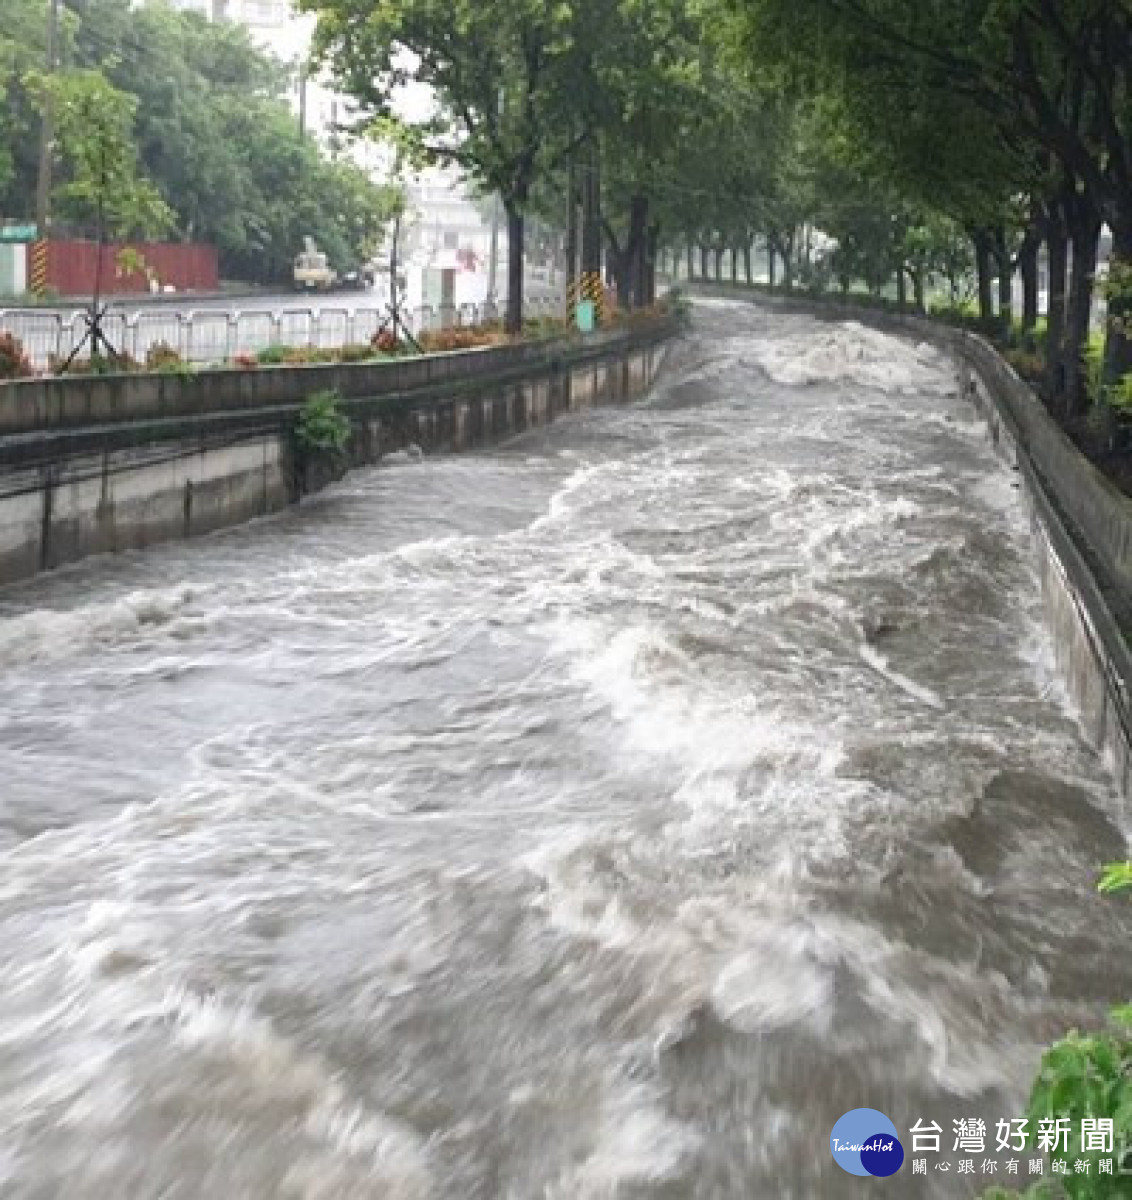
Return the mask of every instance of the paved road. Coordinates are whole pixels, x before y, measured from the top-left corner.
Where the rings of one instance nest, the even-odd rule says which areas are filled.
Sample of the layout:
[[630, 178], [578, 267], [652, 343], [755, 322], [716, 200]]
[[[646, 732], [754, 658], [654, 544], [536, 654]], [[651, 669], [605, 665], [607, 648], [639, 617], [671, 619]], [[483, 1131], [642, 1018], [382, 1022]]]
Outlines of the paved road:
[[[238, 353], [253, 353], [273, 344], [332, 347], [369, 340], [385, 320], [386, 300], [381, 290], [370, 289], [307, 294], [292, 291], [114, 300], [104, 328], [114, 346], [141, 360], [150, 348], [159, 343], [174, 347], [189, 361], [203, 363], [223, 361]], [[82, 338], [87, 324], [81, 302], [55, 307], [0, 309], [0, 330], [9, 330], [19, 337], [36, 368], [45, 368], [54, 357], [66, 357]], [[559, 292], [544, 282], [530, 279], [526, 298], [529, 311], [536, 314], [558, 308]], [[432, 328], [446, 320], [432, 308], [416, 306], [405, 309], [405, 319], [414, 332]], [[448, 319], [471, 323], [490, 315], [477, 306], [463, 305]]]
[[[186, 313], [207, 310], [271, 312], [294, 308], [333, 309], [383, 307], [386, 293], [380, 288], [367, 288], [308, 293], [289, 290], [235, 292], [223, 295], [210, 294], [196, 295], [190, 294], [150, 297], [108, 298], [114, 311], [130, 316], [153, 312]], [[38, 306], [26, 309], [0, 308], [0, 320], [13, 312], [43, 314], [61, 317], [68, 321], [83, 314], [84, 304], [80, 301], [73, 301], [55, 306]], [[550, 285], [543, 279], [529, 277], [525, 282], [525, 299], [536, 305], [556, 301], [561, 297], [561, 289]]]

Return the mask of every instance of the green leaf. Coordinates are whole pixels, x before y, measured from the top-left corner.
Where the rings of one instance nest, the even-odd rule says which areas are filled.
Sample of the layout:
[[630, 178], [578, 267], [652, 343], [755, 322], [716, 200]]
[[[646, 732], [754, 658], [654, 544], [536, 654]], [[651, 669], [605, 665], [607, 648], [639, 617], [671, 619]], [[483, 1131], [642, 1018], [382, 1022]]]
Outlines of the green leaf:
[[1132, 861], [1109, 863], [1104, 868], [1098, 885], [1098, 890], [1103, 893], [1111, 893], [1132, 887]]

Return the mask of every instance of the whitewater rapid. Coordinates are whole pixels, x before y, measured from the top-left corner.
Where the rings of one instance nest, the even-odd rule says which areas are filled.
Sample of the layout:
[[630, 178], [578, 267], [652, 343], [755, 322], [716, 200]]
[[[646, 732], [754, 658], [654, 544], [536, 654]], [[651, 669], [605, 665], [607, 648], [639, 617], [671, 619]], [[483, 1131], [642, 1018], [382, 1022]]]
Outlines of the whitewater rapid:
[[[919, 1118], [1019, 1116], [1042, 1043], [1132, 993], [1128, 909], [1093, 893], [1096, 865], [1126, 852], [1126, 824], [1111, 779], [1083, 741], [1054, 669], [1018, 483], [956, 391], [955, 368], [934, 350], [863, 329], [705, 300], [648, 401], [571, 417], [486, 453], [386, 460], [286, 515], [187, 544], [78, 565], [0, 595], [0, 1197], [151, 1200], [782, 1200], [849, 1195], [827, 1147], [833, 1122], [851, 1107], [880, 1108], [904, 1131]], [[901, 1195], [968, 1196], [961, 1180], [905, 1180]]]

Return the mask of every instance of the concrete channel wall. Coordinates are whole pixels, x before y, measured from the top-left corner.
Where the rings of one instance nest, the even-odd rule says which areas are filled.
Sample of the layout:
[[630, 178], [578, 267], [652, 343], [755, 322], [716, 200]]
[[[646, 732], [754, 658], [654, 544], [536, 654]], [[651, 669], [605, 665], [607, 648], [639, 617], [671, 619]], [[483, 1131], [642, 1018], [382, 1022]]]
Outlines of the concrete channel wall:
[[833, 301], [772, 297], [741, 288], [696, 284], [696, 291], [734, 297], [825, 319], [856, 322], [883, 331], [913, 336], [947, 352], [957, 361], [961, 391], [983, 415], [1000, 454], [1023, 477], [1031, 513], [1045, 609], [1052, 631], [1058, 665], [1089, 741], [1103, 754], [1125, 798], [1132, 798], [1132, 572], [1132, 501], [1086, 459], [1052, 418], [1039, 398], [983, 337], [920, 317], [879, 311]]
[[[587, 336], [372, 363], [209, 371], [194, 375], [128, 375], [93, 378], [32, 380], [0, 385], [0, 585], [95, 553], [117, 551], [208, 532], [276, 511], [341, 474], [345, 467], [377, 462], [384, 453], [414, 445], [426, 452], [457, 451], [488, 443], [592, 405], [630, 401], [646, 393], [662, 364], [665, 341], [679, 329], [676, 318], [663, 318], [641, 328], [603, 331]], [[345, 458], [337, 462], [304, 454], [294, 435], [297, 416], [309, 395], [330, 389], [338, 393], [353, 430]]]

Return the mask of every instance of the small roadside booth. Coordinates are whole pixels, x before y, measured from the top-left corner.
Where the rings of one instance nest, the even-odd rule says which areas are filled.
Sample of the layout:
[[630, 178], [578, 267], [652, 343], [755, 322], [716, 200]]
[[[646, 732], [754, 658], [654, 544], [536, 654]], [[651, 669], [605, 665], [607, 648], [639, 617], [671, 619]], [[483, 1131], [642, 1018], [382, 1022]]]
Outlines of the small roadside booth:
[[29, 271], [30, 245], [35, 241], [37, 230], [35, 224], [30, 222], [0, 221], [0, 298], [17, 298], [25, 295], [29, 287]]

